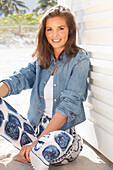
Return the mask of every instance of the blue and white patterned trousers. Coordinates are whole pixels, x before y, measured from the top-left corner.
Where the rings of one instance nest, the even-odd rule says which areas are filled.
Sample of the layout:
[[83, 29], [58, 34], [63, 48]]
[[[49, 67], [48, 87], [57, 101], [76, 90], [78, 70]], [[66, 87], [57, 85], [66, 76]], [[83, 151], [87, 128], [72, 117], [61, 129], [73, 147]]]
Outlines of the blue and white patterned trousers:
[[[83, 145], [83, 142], [80, 136], [76, 134], [75, 128], [74, 127], [65, 131], [60, 130], [52, 132], [40, 138], [38, 142], [35, 147], [34, 147], [30, 153], [30, 158], [32, 167], [36, 170], [48, 170], [50, 164], [55, 165], [62, 165], [72, 161], [77, 158], [77, 157], [82, 149]], [[50, 121], [51, 119], [47, 116], [42, 116], [40, 123], [36, 128], [31, 126], [31, 125], [22, 115], [18, 114], [16, 110], [4, 100], [0, 98], [0, 135], [10, 142], [17, 148], [20, 150], [23, 145], [30, 143], [36, 140], [38, 137], [46, 127]]]

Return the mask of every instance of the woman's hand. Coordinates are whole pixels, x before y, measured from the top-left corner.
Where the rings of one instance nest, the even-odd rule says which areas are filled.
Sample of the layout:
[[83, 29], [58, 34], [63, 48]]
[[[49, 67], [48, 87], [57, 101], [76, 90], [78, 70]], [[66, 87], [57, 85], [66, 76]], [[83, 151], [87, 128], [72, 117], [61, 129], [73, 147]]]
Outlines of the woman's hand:
[[19, 153], [19, 157], [23, 160], [25, 161], [29, 161], [30, 162], [29, 154], [31, 150], [37, 143], [40, 138], [45, 135], [53, 131], [58, 130], [62, 127], [65, 122], [67, 118], [66, 116], [65, 118], [65, 116], [61, 114], [56, 112], [55, 114], [48, 125], [45, 129], [41, 134], [38, 139], [34, 142], [23, 146], [20, 151]]
[[32, 148], [37, 144], [38, 140], [35, 141], [35, 142], [24, 145], [22, 147], [19, 153], [19, 156], [25, 161], [31, 162], [30, 161], [29, 154]]

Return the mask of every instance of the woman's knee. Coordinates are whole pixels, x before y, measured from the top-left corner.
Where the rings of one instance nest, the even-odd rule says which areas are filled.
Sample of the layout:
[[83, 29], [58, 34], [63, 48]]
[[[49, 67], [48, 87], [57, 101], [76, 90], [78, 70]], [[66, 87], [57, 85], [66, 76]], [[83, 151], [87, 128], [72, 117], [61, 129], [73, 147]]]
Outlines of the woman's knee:
[[64, 131], [59, 130], [59, 131], [50, 132], [49, 134], [45, 135], [39, 139], [38, 143], [37, 144], [33, 149], [32, 151], [38, 156], [43, 157], [41, 158], [48, 162], [51, 162], [51, 160], [56, 159], [59, 157], [61, 157], [64, 153], [65, 155], [65, 153], [72, 144], [72, 141], [73, 137], [71, 135]]

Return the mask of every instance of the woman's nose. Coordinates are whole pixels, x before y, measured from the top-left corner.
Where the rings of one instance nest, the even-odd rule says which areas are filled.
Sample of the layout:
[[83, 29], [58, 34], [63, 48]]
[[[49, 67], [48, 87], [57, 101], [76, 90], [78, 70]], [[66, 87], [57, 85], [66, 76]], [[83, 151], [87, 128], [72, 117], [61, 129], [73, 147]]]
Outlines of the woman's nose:
[[56, 30], [53, 31], [53, 36], [57, 36], [58, 35], [58, 31]]

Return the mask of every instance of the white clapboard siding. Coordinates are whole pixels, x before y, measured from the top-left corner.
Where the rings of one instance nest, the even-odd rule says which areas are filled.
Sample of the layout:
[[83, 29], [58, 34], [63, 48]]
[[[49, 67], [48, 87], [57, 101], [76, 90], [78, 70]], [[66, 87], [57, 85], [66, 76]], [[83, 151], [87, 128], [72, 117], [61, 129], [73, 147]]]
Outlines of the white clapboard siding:
[[77, 126], [77, 130], [80, 135], [88, 142], [94, 147], [98, 150], [110, 160], [113, 162], [113, 0], [69, 0], [71, 1], [63, 0], [65, 1], [59, 0], [59, 4], [66, 5], [64, 6], [69, 7], [75, 17], [77, 28], [77, 44], [88, 52], [91, 63], [90, 73], [88, 79], [89, 85], [88, 96], [87, 100], [84, 105], [86, 114], [86, 121]]
[[80, 40], [79, 38], [80, 43], [84, 44], [88, 45], [86, 44], [98, 45], [102, 45], [113, 46], [113, 28], [109, 28], [111, 29], [94, 29], [88, 30], [82, 31], [84, 30], [79, 31], [80, 35], [81, 35]]
[[[99, 87], [101, 87], [105, 89], [110, 90], [110, 93], [113, 89], [113, 77], [111, 76], [106, 75], [99, 73], [95, 73], [97, 72], [90, 71], [90, 78], [93, 82], [93, 84]], [[113, 103], [112, 104], [113, 106]]]

